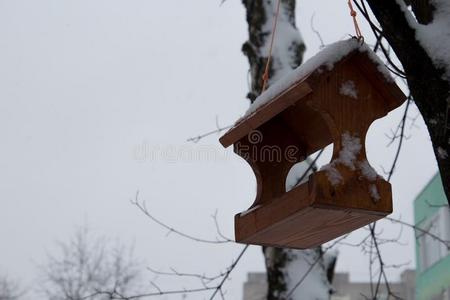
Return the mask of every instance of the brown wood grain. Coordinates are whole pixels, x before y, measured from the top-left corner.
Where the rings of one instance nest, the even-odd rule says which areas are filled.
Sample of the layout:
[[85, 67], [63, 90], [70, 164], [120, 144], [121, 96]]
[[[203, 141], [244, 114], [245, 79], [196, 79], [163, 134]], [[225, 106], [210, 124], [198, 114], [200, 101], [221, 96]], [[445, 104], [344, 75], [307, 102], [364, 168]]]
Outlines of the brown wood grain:
[[[390, 184], [380, 177], [374, 178], [367, 178], [359, 167], [361, 163], [366, 162], [365, 140], [368, 129], [372, 123], [403, 103], [406, 97], [396, 84], [387, 80], [378, 70], [377, 65], [364, 53], [356, 51], [344, 58], [330, 71], [321, 69], [312, 73], [298, 82], [236, 125], [219, 140], [225, 147], [234, 143], [234, 151], [248, 162], [255, 174], [257, 183], [257, 195], [250, 211], [235, 216], [236, 242], [252, 244], [303, 249], [314, 247], [382, 218], [392, 212], [392, 194]], [[327, 171], [319, 171], [311, 175], [308, 181], [288, 192], [285, 189], [286, 177], [291, 167], [319, 149], [326, 147], [330, 142], [334, 144], [332, 160], [333, 167], [342, 177], [342, 182], [331, 184]], [[343, 146], [343, 135], [359, 139], [362, 148], [357, 155], [353, 167], [339, 160]], [[343, 84], [351, 81], [355, 84], [357, 91], [357, 99], [341, 94], [340, 90]], [[295, 154], [288, 157], [285, 152], [294, 148], [298, 150]], [[379, 197], [374, 197], [373, 188], [377, 191]], [[255, 129], [259, 138], [254, 140]], [[269, 152], [275, 149], [280, 151], [281, 155], [277, 152]]]

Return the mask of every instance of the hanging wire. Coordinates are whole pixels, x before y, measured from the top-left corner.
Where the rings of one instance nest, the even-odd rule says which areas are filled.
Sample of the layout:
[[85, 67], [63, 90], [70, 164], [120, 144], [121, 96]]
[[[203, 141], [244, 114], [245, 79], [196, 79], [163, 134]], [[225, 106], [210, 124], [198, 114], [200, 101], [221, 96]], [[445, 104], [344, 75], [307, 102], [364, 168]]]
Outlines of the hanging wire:
[[357, 13], [354, 9], [352, 4], [352, 0], [348, 0], [348, 4], [350, 11], [350, 15], [353, 19], [354, 26], [355, 28], [356, 38], [363, 41], [364, 39], [361, 32], [358, 21], [357, 20]]
[[[268, 81], [269, 81], [270, 66], [272, 58], [273, 47], [276, 33], [277, 26], [281, 3], [281, 0], [278, 0], [274, 19], [272, 28], [270, 46], [267, 60], [262, 78], [262, 92], [266, 91]], [[356, 37], [358, 40], [365, 41], [361, 31], [357, 18], [357, 13], [354, 9], [352, 4], [352, 0], [348, 0], [348, 4], [350, 11], [350, 15], [353, 19], [355, 30]]]
[[267, 62], [266, 64], [264, 73], [262, 79], [263, 82], [262, 87], [262, 91], [260, 92], [264, 92], [267, 86], [267, 85], [269, 78], [269, 73], [271, 60], [273, 48], [277, 25], [279, 13], [280, 12], [281, 0], [278, 0], [277, 5], [275, 16], [272, 29], [270, 46], [269, 51]]

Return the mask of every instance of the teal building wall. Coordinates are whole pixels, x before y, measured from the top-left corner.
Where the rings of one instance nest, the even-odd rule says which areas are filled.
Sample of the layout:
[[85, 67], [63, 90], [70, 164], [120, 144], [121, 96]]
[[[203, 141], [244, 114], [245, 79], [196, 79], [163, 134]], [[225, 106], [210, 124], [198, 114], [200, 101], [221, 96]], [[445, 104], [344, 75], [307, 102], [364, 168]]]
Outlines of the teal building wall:
[[[417, 237], [421, 235], [420, 231], [416, 231], [416, 262], [417, 267], [416, 286], [416, 300], [442, 299], [441, 297], [434, 298], [450, 287], [450, 256], [448, 250], [444, 257], [426, 269], [423, 268], [421, 260], [421, 249], [419, 240]], [[443, 208], [447, 204], [447, 200], [443, 188], [440, 175], [436, 174], [417, 197], [414, 202], [414, 217], [415, 225], [421, 228]]]

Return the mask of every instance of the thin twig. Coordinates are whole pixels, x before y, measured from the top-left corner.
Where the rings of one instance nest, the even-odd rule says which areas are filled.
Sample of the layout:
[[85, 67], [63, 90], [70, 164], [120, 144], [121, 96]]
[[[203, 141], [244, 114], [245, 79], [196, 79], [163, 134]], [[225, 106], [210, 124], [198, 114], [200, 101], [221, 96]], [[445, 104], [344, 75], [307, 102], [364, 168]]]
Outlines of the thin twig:
[[427, 235], [443, 244], [447, 249], [448, 250], [450, 251], [450, 242], [449, 240], [445, 240], [434, 234], [433, 234], [427, 230], [425, 230], [416, 225], [410, 224], [401, 220], [390, 217], [386, 217], [385, 219], [391, 221], [391, 222], [400, 224], [411, 228], [414, 230], [419, 232], [424, 235]]
[[198, 143], [200, 140], [204, 138], [214, 134], [218, 134], [224, 131], [233, 127], [233, 125], [230, 125], [222, 127], [220, 126], [218, 121], [218, 117], [216, 115], [216, 121], [215, 119], [216, 125], [216, 129], [199, 135], [194, 137], [188, 138], [187, 141], [188, 142]]
[[407, 102], [401, 123], [401, 130], [399, 139], [399, 143], [397, 149], [393, 162], [387, 179], [388, 183], [391, 179], [394, 173], [400, 154], [404, 139], [405, 125], [409, 107], [412, 100], [410, 95], [407, 100]]
[[320, 42], [320, 48], [324, 48], [325, 47], [324, 42], [319, 31], [314, 27], [314, 22], [315, 12], [314, 12], [311, 17], [310, 21], [310, 25], [311, 29], [316, 35], [318, 38]]
[[220, 240], [219, 239], [215, 240], [209, 240], [201, 238], [196, 237], [192, 235], [187, 234], [172, 227], [164, 223], [152, 215], [147, 208], [145, 202], [139, 202], [139, 191], [137, 191], [136, 194], [135, 199], [131, 199], [131, 203], [140, 209], [142, 213], [143, 213], [150, 219], [162, 227], [168, 230], [168, 234], [173, 233], [196, 242], [206, 243], [211, 244], [218, 244], [231, 243], [232, 241], [228, 239]]
[[214, 292], [209, 299], [212, 300], [216, 296], [218, 292], [221, 292], [221, 290], [226, 280], [227, 280], [231, 273], [237, 265], [247, 250], [249, 246], [250, 245], [246, 245], [236, 259], [229, 268], [226, 273], [222, 280], [216, 288]]

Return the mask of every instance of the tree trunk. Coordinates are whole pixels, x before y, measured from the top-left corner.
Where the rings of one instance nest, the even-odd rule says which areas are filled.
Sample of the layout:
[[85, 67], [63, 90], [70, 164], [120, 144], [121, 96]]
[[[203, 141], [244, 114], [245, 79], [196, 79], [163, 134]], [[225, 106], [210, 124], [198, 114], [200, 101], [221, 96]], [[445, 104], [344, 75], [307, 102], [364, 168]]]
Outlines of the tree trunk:
[[[314, 249], [302, 251], [269, 247], [264, 247], [263, 251], [266, 263], [268, 284], [267, 299], [272, 300], [290, 299], [313, 300], [329, 299], [331, 278], [334, 268], [335, 259], [326, 260], [320, 247]], [[277, 0], [242, 0], [247, 12], [247, 19], [249, 31], [249, 40], [243, 44], [242, 50], [249, 59], [251, 79], [251, 89], [247, 96], [252, 103], [261, 92], [262, 86], [262, 78], [269, 53], [269, 48], [274, 15], [276, 10]], [[282, 0], [275, 41], [271, 60], [269, 85], [277, 80], [287, 72], [295, 68], [301, 64], [305, 47], [299, 32], [295, 25], [295, 0]], [[300, 285], [296, 286], [305, 274], [307, 275]], [[326, 261], [330, 261], [326, 266]]]
[[[425, 26], [431, 23], [439, 7], [434, 7], [429, 0], [411, 0], [410, 3], [417, 20], [412, 17], [406, 17], [410, 13], [402, 2], [398, 1], [372, 0], [367, 0], [383, 31], [383, 35], [391, 45], [403, 66], [411, 94], [423, 117], [428, 128], [447, 198], [450, 205], [450, 79], [444, 67], [439, 66], [421, 42], [417, 41], [416, 34], [417, 26]], [[442, 36], [449, 35], [450, 28], [446, 28], [447, 32], [442, 32]], [[446, 62], [450, 67], [450, 61]]]

